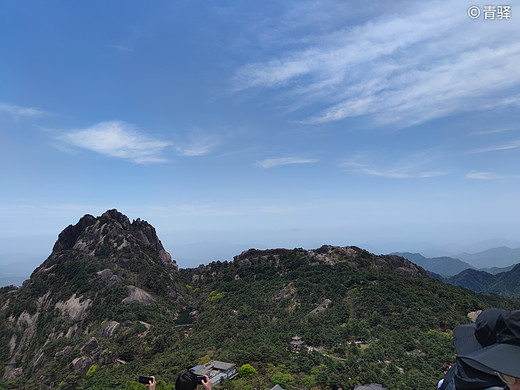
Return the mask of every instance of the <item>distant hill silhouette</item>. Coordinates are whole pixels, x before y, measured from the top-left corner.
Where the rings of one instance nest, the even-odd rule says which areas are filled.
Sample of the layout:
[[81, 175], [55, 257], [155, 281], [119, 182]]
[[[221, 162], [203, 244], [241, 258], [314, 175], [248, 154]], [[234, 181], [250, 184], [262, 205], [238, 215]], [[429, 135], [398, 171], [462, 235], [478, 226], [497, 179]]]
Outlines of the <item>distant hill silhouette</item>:
[[517, 264], [515, 264], [505, 267], [498, 267], [484, 268], [480, 268], [479, 270], [487, 272], [491, 274], [495, 275], [499, 273], [511, 271], [516, 265]]
[[440, 257], [428, 258], [418, 253], [401, 252], [403, 253], [396, 252], [395, 254], [403, 257], [422, 267], [426, 270], [444, 276], [451, 276], [459, 273], [466, 269], [474, 268], [473, 266], [459, 259], [451, 257]]
[[467, 288], [476, 292], [484, 293], [489, 291], [489, 286], [493, 283], [495, 279], [494, 275], [486, 272], [473, 269], [467, 269], [456, 275], [448, 278], [447, 277], [446, 281], [451, 284]]
[[[520, 297], [520, 270], [518, 267], [520, 264], [502, 268], [495, 267], [491, 269], [476, 269], [471, 265], [456, 258], [446, 257], [427, 258], [418, 253], [405, 253], [394, 253], [401, 256], [426, 269], [430, 277], [454, 285], [464, 287], [479, 293], [492, 293], [505, 296], [516, 297]], [[495, 251], [485, 251], [489, 254]]]
[[464, 271], [454, 276], [445, 279], [445, 281], [451, 284], [464, 287], [477, 292], [484, 293], [492, 293], [505, 296], [516, 297], [520, 297], [520, 264], [518, 264], [509, 271], [499, 273], [495, 275], [482, 271], [470, 269]]
[[520, 263], [520, 248], [513, 249], [508, 247], [496, 247], [498, 248], [493, 248], [477, 253], [472, 254], [468, 253], [462, 253], [456, 256], [458, 258], [472, 265], [477, 268], [506, 267]]

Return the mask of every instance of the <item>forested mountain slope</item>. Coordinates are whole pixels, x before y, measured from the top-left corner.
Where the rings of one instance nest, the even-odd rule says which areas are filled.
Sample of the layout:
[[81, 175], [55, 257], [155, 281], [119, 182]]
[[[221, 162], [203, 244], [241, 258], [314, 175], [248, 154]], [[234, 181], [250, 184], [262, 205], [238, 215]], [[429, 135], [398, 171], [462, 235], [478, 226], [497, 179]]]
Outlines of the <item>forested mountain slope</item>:
[[470, 289], [477, 292], [498, 294], [499, 295], [515, 297], [520, 297], [520, 264], [516, 264], [510, 271], [498, 273], [494, 275], [483, 271], [471, 270], [466, 270], [457, 275], [443, 279], [448, 283]]
[[[21, 288], [2, 288], [0, 294], [0, 360], [3, 370], [0, 388], [123, 389], [145, 389], [135, 382], [139, 374], [155, 375], [161, 380], [159, 388], [171, 389], [178, 373], [196, 364], [212, 359], [251, 365], [257, 373], [244, 373], [241, 379], [223, 384], [221, 388], [234, 389], [268, 388], [277, 383], [288, 389], [323, 389], [339, 380], [349, 389], [358, 384], [376, 382], [392, 389], [432, 388], [442, 374], [442, 364], [454, 358], [451, 335], [454, 326], [467, 321], [467, 312], [490, 307], [519, 308], [518, 300], [482, 295], [429, 278], [423, 269], [398, 255], [377, 256], [359, 248], [326, 246], [313, 250], [293, 249], [247, 250], [230, 262], [215, 262], [193, 269], [178, 270], [150, 225], [140, 220], [132, 222], [114, 209], [98, 217], [86, 216], [62, 232], [51, 255]], [[180, 314], [191, 318], [192, 328], [174, 326]], [[305, 345], [298, 353], [290, 343], [293, 336], [300, 336]]]

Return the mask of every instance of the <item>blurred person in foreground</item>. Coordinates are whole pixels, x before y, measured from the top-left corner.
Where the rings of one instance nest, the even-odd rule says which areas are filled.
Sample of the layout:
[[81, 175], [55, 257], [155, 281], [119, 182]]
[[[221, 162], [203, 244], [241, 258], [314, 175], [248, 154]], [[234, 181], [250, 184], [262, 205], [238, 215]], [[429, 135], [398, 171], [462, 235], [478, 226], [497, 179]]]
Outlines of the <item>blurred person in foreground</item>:
[[180, 374], [177, 379], [175, 385], [175, 390], [196, 390], [199, 384], [206, 390], [211, 390], [211, 383], [208, 376], [205, 375], [201, 377], [192, 372], [188, 370]]
[[[462, 366], [465, 365], [469, 368], [473, 369], [490, 376], [493, 376], [501, 381], [502, 385], [500, 388], [505, 388], [511, 390], [520, 390], [520, 310], [509, 312], [505, 311], [495, 312], [496, 316], [485, 322], [486, 326], [479, 325], [478, 318], [475, 328], [477, 340], [482, 347], [476, 349], [470, 348], [466, 351], [458, 351], [457, 364]], [[483, 335], [493, 343], [482, 343]], [[458, 385], [455, 376], [455, 388], [459, 389], [464, 387]], [[487, 387], [476, 387], [474, 383], [472, 389], [489, 388]], [[469, 345], [466, 340], [463, 345]]]

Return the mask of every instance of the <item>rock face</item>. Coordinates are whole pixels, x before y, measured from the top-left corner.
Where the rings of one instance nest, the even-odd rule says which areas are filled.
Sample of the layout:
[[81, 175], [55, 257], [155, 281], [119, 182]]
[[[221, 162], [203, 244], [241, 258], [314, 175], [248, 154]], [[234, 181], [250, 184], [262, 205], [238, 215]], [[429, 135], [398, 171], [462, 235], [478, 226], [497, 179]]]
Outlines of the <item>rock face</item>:
[[176, 270], [178, 266], [171, 256], [164, 248], [156, 233], [155, 228], [145, 221], [138, 219], [131, 222], [128, 217], [114, 209], [106, 211], [101, 217], [96, 218], [88, 214], [81, 218], [76, 225], [70, 225], [60, 233], [58, 239], [53, 248], [53, 254], [72, 249], [81, 251], [90, 256], [108, 252], [113, 253], [121, 250], [125, 248], [148, 247], [155, 251], [159, 259], [163, 264]]
[[143, 290], [137, 287], [133, 286], [128, 286], [128, 289], [129, 295], [121, 301], [125, 304], [134, 303], [139, 303], [148, 305], [153, 303], [155, 301], [153, 297], [150, 294]]
[[110, 321], [104, 324], [103, 324], [97, 334], [100, 337], [108, 338], [111, 339], [115, 337], [116, 332], [120, 325], [120, 323], [116, 321]]
[[68, 300], [64, 302], [60, 301], [56, 303], [55, 307], [63, 316], [67, 316], [74, 321], [79, 321], [85, 318], [88, 314], [88, 309], [91, 304], [91, 300], [89, 299], [82, 300], [80, 296], [76, 298], [76, 294], [72, 294], [74, 295]]

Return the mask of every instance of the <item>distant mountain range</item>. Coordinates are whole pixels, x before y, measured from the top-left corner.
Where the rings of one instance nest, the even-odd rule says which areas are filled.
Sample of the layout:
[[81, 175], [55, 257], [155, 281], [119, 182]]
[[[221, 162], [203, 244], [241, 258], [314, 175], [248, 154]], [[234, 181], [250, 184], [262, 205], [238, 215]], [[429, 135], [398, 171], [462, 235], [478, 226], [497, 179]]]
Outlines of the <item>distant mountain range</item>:
[[520, 263], [520, 248], [497, 247], [476, 253], [464, 253], [451, 257], [446, 256], [438, 257], [426, 257], [419, 253], [401, 252], [394, 252], [393, 254], [402, 256], [431, 272], [446, 276], [453, 276], [466, 269], [476, 269], [494, 274], [511, 270], [516, 264]]
[[506, 272], [502, 272], [495, 275], [482, 271], [471, 269], [467, 269], [456, 275], [442, 280], [445, 282], [470, 289], [476, 292], [485, 293], [492, 293], [504, 296], [520, 297], [520, 264], [518, 264], [511, 270]]
[[424, 268], [426, 270], [440, 275], [447, 276], [455, 275], [467, 269], [475, 269], [472, 265], [459, 259], [451, 257], [440, 257], [428, 258], [418, 253], [401, 252], [403, 253], [392, 253], [401, 256]]
[[467, 288], [479, 293], [491, 293], [505, 296], [520, 297], [520, 264], [514, 264], [503, 268], [497, 267], [476, 269], [473, 264], [507, 264], [515, 259], [516, 254], [520, 252], [520, 249], [503, 248], [493, 248], [477, 254], [465, 254], [465, 258], [472, 261], [471, 264], [458, 258], [448, 257], [443, 257], [427, 258], [418, 253], [394, 253], [403, 257], [424, 268], [432, 278], [451, 284]]
[[469, 263], [478, 268], [501, 267], [506, 267], [520, 263], [520, 248], [512, 249], [508, 247], [499, 247], [490, 249], [481, 252], [472, 254], [466, 253], [462, 253], [456, 256], [456, 258]]

